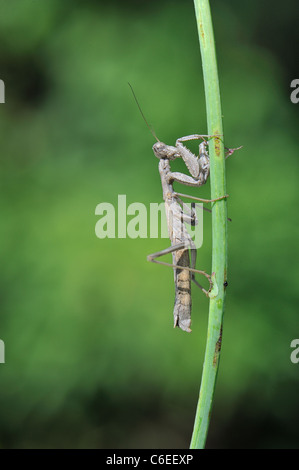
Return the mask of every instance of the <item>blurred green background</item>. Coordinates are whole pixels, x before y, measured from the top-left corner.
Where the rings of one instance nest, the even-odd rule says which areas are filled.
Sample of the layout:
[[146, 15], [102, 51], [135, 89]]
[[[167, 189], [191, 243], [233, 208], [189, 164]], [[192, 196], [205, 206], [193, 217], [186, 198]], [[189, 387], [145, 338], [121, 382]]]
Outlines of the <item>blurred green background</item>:
[[[172, 328], [174, 291], [172, 270], [145, 262], [147, 254], [169, 246], [166, 239], [99, 239], [95, 236], [96, 206], [101, 202], [117, 203], [117, 194], [127, 194], [127, 204], [137, 201], [146, 204], [163, 201], [157, 161], [150, 149], [154, 142], [140, 115], [126, 82], [131, 82], [147, 117], [160, 139], [172, 145], [178, 137], [192, 133], [206, 133], [205, 102], [197, 32], [192, 1], [139, 1], [43, 0], [0, 1], [0, 77], [6, 83], [6, 103], [0, 106], [1, 150], [1, 209], [0, 336], [6, 347], [6, 363], [0, 366], [0, 448], [181, 448], [189, 446], [200, 383], [208, 314], [208, 300], [193, 287], [192, 335]], [[299, 366], [290, 362], [290, 341], [298, 336], [298, 140], [298, 105], [290, 103], [290, 80], [298, 78], [296, 57], [298, 1], [287, 0], [281, 10], [279, 2], [248, 2], [215, 0], [211, 2], [218, 57], [226, 146], [244, 146], [227, 161], [228, 211], [233, 221], [229, 225], [229, 271], [222, 353], [215, 400], [207, 448], [299, 448], [298, 413]], [[211, 270], [211, 217], [204, 213], [204, 244], [198, 254], [198, 269]], [[209, 197], [209, 186], [189, 192]]]

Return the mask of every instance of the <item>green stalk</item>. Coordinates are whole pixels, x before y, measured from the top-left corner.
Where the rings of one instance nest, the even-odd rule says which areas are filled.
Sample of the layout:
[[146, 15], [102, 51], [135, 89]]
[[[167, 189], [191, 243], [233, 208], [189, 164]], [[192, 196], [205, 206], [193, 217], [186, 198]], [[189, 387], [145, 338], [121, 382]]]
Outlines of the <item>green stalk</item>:
[[[222, 335], [222, 326], [224, 309], [227, 254], [227, 220], [226, 199], [213, 203], [212, 211], [212, 270], [213, 288], [210, 294], [209, 319], [204, 363], [199, 398], [190, 448], [199, 449], [204, 448], [208, 430], [219, 363]], [[225, 157], [223, 139], [222, 117], [217, 66], [213, 31], [210, 8], [208, 0], [194, 0], [202, 61], [206, 102], [208, 131], [208, 135], [221, 135], [221, 138], [213, 138], [209, 140], [210, 170], [211, 200], [226, 194], [225, 173]]]

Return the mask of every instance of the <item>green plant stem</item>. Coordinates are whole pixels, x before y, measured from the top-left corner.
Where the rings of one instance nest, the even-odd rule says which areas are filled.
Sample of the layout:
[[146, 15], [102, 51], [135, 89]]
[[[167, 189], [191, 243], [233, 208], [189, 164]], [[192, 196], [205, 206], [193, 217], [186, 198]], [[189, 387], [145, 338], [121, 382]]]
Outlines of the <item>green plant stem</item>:
[[[205, 355], [199, 398], [190, 448], [200, 449], [204, 448], [208, 431], [220, 356], [222, 333], [222, 326], [224, 309], [227, 255], [227, 220], [226, 199], [213, 203], [212, 209], [212, 268], [213, 288], [210, 294], [210, 301], [208, 327]], [[201, 53], [203, 70], [207, 113], [208, 135], [220, 135], [221, 137], [212, 138], [209, 142], [210, 168], [211, 200], [226, 194], [225, 173], [225, 156], [224, 149], [221, 105], [216, 56], [209, 0], [194, 0]]]

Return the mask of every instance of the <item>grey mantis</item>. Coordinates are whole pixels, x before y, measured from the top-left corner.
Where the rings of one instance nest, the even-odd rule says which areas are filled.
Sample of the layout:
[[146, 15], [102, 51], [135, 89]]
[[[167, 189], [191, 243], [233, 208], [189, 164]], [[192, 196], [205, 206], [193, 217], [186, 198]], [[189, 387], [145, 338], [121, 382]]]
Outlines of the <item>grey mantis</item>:
[[[131, 85], [129, 84], [138, 107], [146, 124], [157, 141], [152, 147], [155, 155], [159, 160], [159, 171], [161, 179], [169, 235], [171, 246], [161, 251], [148, 255], [147, 260], [174, 268], [175, 296], [174, 313], [174, 327], [178, 327], [187, 332], [191, 332], [191, 308], [192, 304], [191, 293], [191, 280], [208, 296], [208, 292], [195, 280], [195, 272], [204, 275], [209, 281], [211, 290], [212, 285], [211, 276], [204, 272], [196, 269], [197, 249], [184, 224], [196, 225], [198, 221], [194, 210], [189, 208], [180, 198], [180, 196], [203, 202], [214, 202], [228, 197], [227, 195], [211, 200], [198, 198], [175, 192], [172, 183], [177, 182], [188, 186], [199, 187], [206, 183], [210, 170], [210, 162], [208, 152], [208, 139], [221, 136], [211, 136], [194, 134], [178, 138], [175, 146], [169, 146], [160, 141], [148, 123], [141, 109]], [[177, 158], [182, 158], [188, 169], [191, 176], [178, 172], [172, 172], [169, 163]], [[199, 146], [199, 156], [194, 155], [183, 143], [192, 140], [202, 140]], [[168, 263], [157, 260], [157, 257], [172, 253], [173, 263]], [[228, 149], [227, 156], [232, 154], [237, 149]], [[191, 256], [191, 268], [190, 265], [189, 248]]]
[[[209, 281], [211, 289], [211, 277], [203, 271], [195, 269], [197, 254], [196, 247], [184, 224], [186, 223], [196, 225], [197, 221], [196, 214], [178, 196], [186, 197], [203, 202], [214, 202], [222, 199], [226, 196], [211, 200], [206, 200], [175, 192], [172, 184], [176, 182], [191, 186], [200, 186], [206, 183], [209, 175], [210, 165], [207, 149], [208, 143], [204, 138], [209, 136], [194, 134], [177, 139], [175, 148], [158, 141], [154, 144], [153, 149], [155, 156], [159, 158], [159, 171], [161, 179], [169, 235], [171, 246], [161, 251], [151, 254], [147, 257], [148, 261], [174, 267], [175, 294], [174, 317], [174, 327], [178, 327], [187, 332], [191, 332], [191, 308], [192, 304], [191, 293], [191, 280], [208, 296], [208, 292], [195, 280], [195, 273], [203, 274]], [[171, 172], [170, 161], [177, 158], [182, 158], [190, 172], [191, 176], [178, 172]], [[203, 142], [199, 146], [199, 157], [195, 155], [183, 145], [183, 142], [202, 138]], [[172, 252], [173, 260], [172, 264], [159, 261], [155, 258]], [[189, 248], [191, 256], [191, 268], [190, 266]]]

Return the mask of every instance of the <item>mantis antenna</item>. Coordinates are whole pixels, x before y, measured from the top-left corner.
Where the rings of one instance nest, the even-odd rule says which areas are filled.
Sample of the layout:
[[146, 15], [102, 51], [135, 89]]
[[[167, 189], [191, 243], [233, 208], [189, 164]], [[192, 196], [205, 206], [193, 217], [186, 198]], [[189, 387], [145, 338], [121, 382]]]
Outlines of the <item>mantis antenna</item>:
[[157, 141], [157, 142], [161, 142], [160, 141], [157, 137], [154, 130], [153, 129], [149, 124], [145, 117], [141, 108], [138, 101], [134, 91], [133, 88], [129, 82], [128, 83], [129, 87], [130, 87], [134, 98], [140, 112], [147, 126], [154, 137]]

